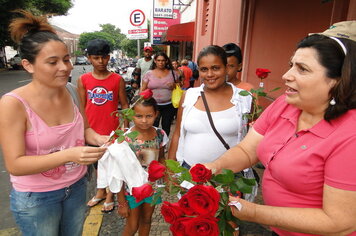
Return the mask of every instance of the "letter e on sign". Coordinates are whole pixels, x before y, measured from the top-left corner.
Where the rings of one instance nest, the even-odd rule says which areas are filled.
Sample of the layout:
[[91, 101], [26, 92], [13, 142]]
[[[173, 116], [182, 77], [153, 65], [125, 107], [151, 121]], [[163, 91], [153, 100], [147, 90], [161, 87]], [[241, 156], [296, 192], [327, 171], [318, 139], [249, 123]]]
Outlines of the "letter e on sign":
[[137, 9], [133, 11], [132, 12], [130, 16], [130, 23], [134, 26], [141, 26], [145, 21], [145, 16], [144, 12], [138, 9]]

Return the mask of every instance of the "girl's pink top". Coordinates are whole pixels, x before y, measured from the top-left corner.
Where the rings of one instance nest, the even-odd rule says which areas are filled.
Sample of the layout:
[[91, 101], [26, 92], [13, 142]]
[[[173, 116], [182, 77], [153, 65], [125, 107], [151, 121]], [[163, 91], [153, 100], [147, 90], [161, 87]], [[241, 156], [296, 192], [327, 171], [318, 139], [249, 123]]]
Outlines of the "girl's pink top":
[[[15, 97], [22, 102], [26, 110], [32, 129], [25, 132], [25, 142], [26, 156], [37, 155], [44, 155], [77, 146], [82, 146], [85, 144], [84, 137], [84, 124], [83, 119], [76, 105], [73, 102], [74, 112], [74, 119], [71, 123], [50, 127], [35, 113], [24, 99], [14, 93], [8, 93], [4, 95]], [[86, 174], [87, 167], [73, 162], [68, 162], [66, 164], [44, 172], [36, 174], [20, 176], [14, 176], [10, 174], [10, 179], [15, 190], [22, 192], [41, 192], [57, 190], [72, 185]]]

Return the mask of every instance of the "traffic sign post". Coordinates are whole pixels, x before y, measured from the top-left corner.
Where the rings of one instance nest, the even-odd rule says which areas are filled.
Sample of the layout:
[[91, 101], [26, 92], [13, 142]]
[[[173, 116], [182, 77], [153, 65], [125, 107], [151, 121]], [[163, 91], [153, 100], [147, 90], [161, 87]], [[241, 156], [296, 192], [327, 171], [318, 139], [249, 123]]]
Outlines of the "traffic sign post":
[[130, 27], [128, 31], [128, 38], [131, 39], [144, 39], [148, 38], [147, 18], [146, 17], [145, 13], [143, 11], [139, 9], [136, 9], [131, 12], [129, 22], [130, 20]]

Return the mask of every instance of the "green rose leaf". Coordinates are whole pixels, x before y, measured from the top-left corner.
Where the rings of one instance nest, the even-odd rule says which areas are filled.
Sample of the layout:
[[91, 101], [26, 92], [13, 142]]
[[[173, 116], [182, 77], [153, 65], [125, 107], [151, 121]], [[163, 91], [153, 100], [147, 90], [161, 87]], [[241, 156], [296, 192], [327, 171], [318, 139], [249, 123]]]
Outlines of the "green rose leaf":
[[165, 160], [167, 168], [170, 170], [175, 173], [179, 173], [184, 170], [185, 170], [185, 168], [181, 166], [180, 166], [179, 162], [172, 160]]
[[188, 170], [184, 168], [183, 169], [181, 173], [180, 179], [183, 181], [185, 180], [186, 181], [191, 182], [192, 178], [190, 173], [189, 170]]
[[256, 180], [255, 179], [243, 178], [242, 177], [243, 182], [248, 185], [251, 186], [255, 186], [256, 184]]
[[273, 89], [268, 92], [273, 92], [278, 90], [282, 87], [277, 87]]
[[136, 137], [140, 134], [139, 133], [138, 131], [133, 131], [129, 133], [126, 135], [126, 136], [133, 140], [137, 138]]
[[156, 205], [158, 200], [159, 200], [159, 198], [163, 193], [164, 189], [165, 191], [164, 187], [160, 187], [156, 189], [155, 194], [154, 194], [152, 199], [151, 206]]
[[116, 129], [118, 130], [115, 130], [115, 134], [118, 136], [122, 136], [124, 133], [124, 131], [120, 129]]
[[214, 177], [213, 176], [213, 181], [215, 181], [222, 184], [228, 184], [233, 182], [234, 180], [234, 175], [233, 171], [225, 169], [223, 169], [221, 174], [219, 174]]
[[117, 138], [117, 142], [120, 143], [124, 141], [125, 139], [126, 138], [122, 135]]
[[248, 184], [245, 183], [243, 179], [245, 178], [241, 178], [237, 180], [237, 183], [239, 190], [240, 191], [244, 193], [252, 193], [252, 186]]
[[248, 92], [249, 91], [243, 90], [239, 92], [239, 95], [244, 96], [252, 95]]

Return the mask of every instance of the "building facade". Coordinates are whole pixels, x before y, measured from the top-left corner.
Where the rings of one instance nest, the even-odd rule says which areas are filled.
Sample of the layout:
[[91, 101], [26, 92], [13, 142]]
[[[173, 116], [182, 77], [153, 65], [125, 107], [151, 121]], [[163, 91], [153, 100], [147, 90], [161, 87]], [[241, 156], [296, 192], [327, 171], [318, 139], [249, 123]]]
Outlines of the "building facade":
[[221, 46], [232, 41], [241, 47], [243, 54], [243, 69], [240, 76], [242, 80], [254, 84], [257, 88], [260, 82], [255, 74], [256, 68], [269, 68], [272, 72], [265, 82], [266, 92], [276, 87], [283, 87], [280, 90], [270, 94], [271, 98], [275, 98], [284, 92], [284, 83], [281, 78], [283, 74], [287, 71], [289, 67], [288, 62], [295, 49], [297, 43], [309, 33], [321, 32], [327, 29], [331, 25], [336, 22], [348, 20], [356, 20], [356, 0], [237, 0], [198, 0], [196, 8], [196, 17], [193, 58], [196, 58], [200, 50], [206, 46], [214, 44]]

